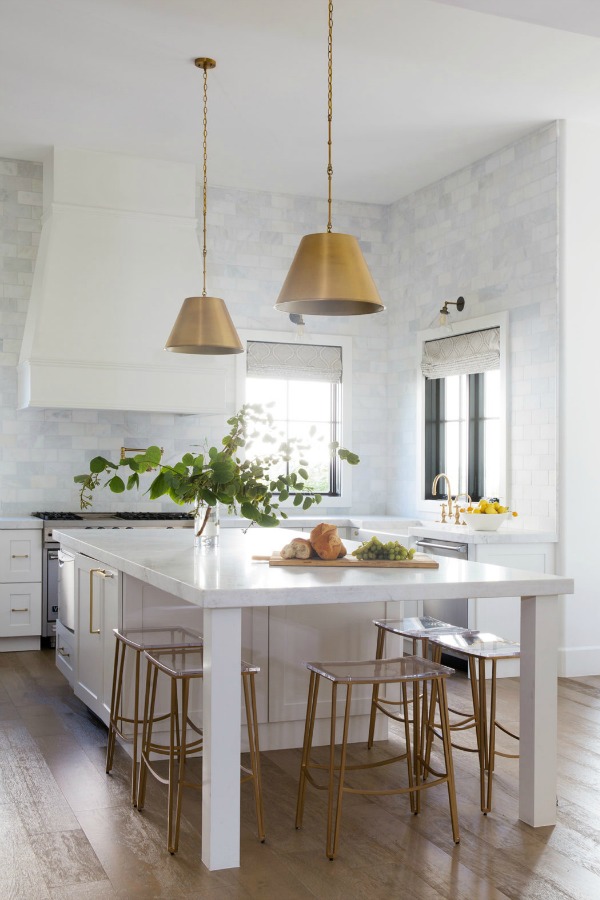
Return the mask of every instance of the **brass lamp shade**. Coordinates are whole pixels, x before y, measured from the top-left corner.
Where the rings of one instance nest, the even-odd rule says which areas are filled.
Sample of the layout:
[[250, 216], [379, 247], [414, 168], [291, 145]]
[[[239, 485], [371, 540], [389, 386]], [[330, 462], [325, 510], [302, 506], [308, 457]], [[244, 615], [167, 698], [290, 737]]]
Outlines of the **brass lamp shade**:
[[173, 352], [194, 354], [217, 355], [240, 353], [244, 350], [224, 302], [221, 298], [205, 296], [187, 297], [183, 303], [166, 345], [165, 349]]
[[329, 316], [342, 316], [368, 314], [379, 312], [385, 309], [363, 256], [357, 239], [351, 235], [328, 232], [303, 236], [275, 306], [279, 310], [289, 313]]

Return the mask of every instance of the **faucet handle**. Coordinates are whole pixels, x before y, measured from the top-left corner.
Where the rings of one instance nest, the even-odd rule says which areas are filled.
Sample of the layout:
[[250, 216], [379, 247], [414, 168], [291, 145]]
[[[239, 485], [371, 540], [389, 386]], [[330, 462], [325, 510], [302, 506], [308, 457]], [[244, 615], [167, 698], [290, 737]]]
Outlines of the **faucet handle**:
[[447, 504], [443, 503], [441, 505], [441, 523], [444, 524], [446, 523], [446, 516], [447, 512], [446, 505]]

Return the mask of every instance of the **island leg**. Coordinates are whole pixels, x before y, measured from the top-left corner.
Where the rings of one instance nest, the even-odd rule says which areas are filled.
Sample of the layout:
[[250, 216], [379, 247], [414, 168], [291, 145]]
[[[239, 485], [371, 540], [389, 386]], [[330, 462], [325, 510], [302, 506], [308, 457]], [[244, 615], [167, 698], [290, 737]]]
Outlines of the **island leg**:
[[209, 870], [238, 867], [240, 863], [240, 763], [241, 741], [241, 609], [209, 609], [205, 608], [203, 629], [204, 643], [203, 716], [202, 829], [202, 860]]
[[558, 642], [558, 596], [523, 596], [521, 600], [520, 729], [519, 792], [519, 819], [534, 827], [556, 824], [557, 770], [557, 664]]

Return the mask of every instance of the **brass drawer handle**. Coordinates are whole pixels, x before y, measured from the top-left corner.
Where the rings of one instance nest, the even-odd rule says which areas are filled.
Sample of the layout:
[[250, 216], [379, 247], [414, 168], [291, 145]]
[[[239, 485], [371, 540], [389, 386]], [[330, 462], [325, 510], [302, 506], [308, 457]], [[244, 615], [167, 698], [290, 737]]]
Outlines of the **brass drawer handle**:
[[12, 554], [11, 558], [15, 559], [24, 558], [22, 559], [29, 558], [29, 554]]
[[90, 611], [89, 634], [101, 634], [100, 629], [93, 629], [93, 583], [94, 575], [96, 574], [103, 578], [112, 578], [114, 574], [100, 568], [92, 568], [90, 571]]
[[17, 613], [20, 612], [28, 612], [29, 610], [28, 606], [24, 608], [11, 608], [11, 612]]
[[70, 657], [70, 653], [65, 652], [64, 648], [62, 647], [57, 647], [57, 652], [60, 656], [64, 658], [68, 658]]

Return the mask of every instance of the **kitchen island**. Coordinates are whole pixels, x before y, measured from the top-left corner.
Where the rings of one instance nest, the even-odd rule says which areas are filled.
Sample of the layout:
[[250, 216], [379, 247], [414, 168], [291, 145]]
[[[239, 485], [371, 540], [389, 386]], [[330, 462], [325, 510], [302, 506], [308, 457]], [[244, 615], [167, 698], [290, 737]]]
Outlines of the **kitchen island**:
[[136, 614], [138, 625], [148, 622], [143, 605], [133, 608], [141, 586], [148, 586], [173, 599], [172, 610], [202, 609], [205, 650], [205, 676], [203, 680], [204, 749], [203, 776], [202, 860], [210, 870], [239, 866], [239, 782], [240, 720], [230, 712], [241, 707], [241, 688], [239, 674], [242, 643], [242, 610], [346, 605], [395, 601], [451, 600], [462, 597], [521, 597], [521, 673], [519, 817], [532, 826], [552, 825], [556, 818], [556, 720], [558, 605], [557, 595], [573, 593], [573, 579], [451, 559], [439, 559], [439, 569], [301, 568], [273, 567], [251, 560], [254, 554], [268, 554], [282, 542], [272, 530], [251, 529], [247, 534], [231, 528], [221, 534], [219, 551], [202, 557], [194, 549], [190, 534], [184, 531], [152, 531], [136, 532], [56, 532], [62, 547], [120, 572], [123, 581], [122, 624], [128, 625]]

